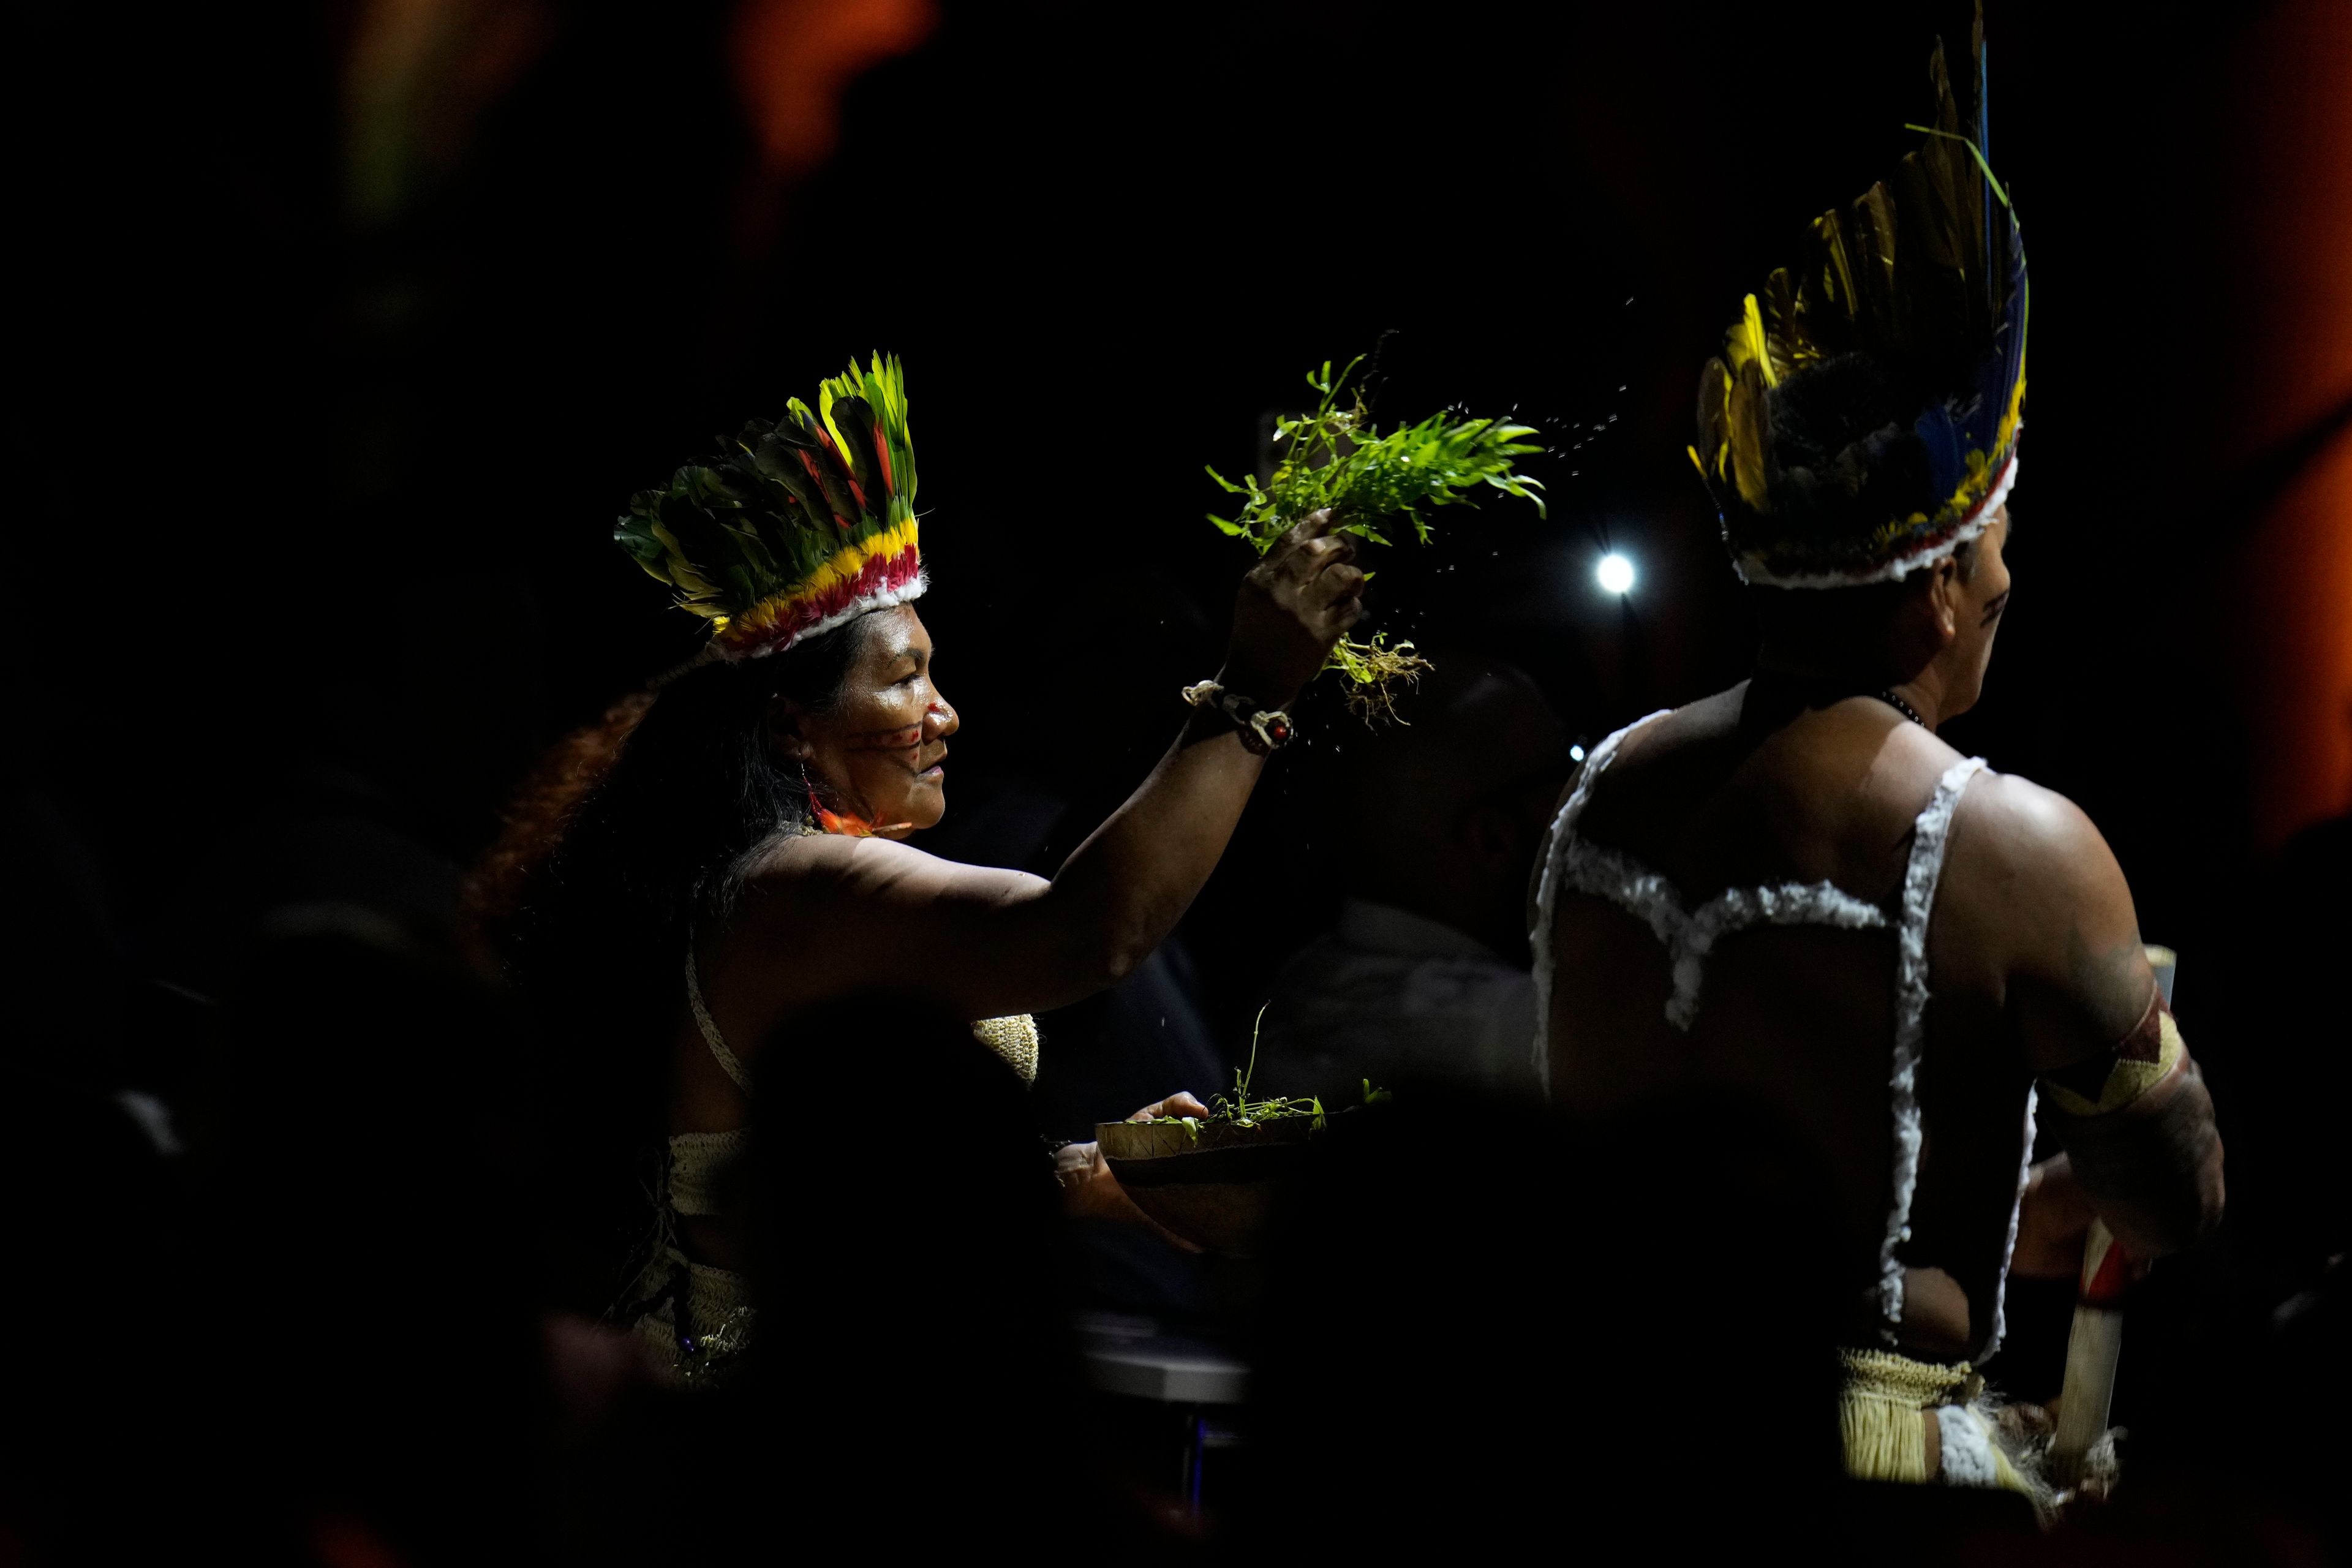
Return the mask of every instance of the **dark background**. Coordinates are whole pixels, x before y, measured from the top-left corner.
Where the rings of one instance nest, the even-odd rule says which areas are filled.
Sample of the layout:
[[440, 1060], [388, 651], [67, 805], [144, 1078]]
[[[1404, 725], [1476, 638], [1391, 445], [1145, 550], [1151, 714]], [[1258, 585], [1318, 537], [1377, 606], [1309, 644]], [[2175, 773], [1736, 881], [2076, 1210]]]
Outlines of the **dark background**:
[[[1262, 412], [1299, 400], [1303, 370], [1383, 342], [1384, 414], [1514, 408], [1551, 433], [1549, 521], [1512, 501], [1444, 516], [1436, 543], [1382, 564], [1377, 626], [1519, 660], [1586, 736], [1738, 679], [1754, 635], [1685, 457], [1696, 365], [1810, 215], [1853, 196], [1913, 143], [1934, 36], [1965, 47], [1967, 7], [1935, 5], [1351, 5], [1307, 1], [1153, 7], [794, 1], [641, 5], [409, 3], [160, 11], [99, 5], [20, 9], [11, 26], [11, 552], [6, 584], [20, 853], [65, 924], [103, 931], [109, 964], [201, 990], [245, 915], [320, 888], [429, 911], [540, 747], [692, 647], [700, 631], [608, 542], [628, 492], [877, 345], [909, 363], [941, 683], [964, 713], [954, 768], [959, 812], [1020, 795], [1071, 803], [1043, 860], [1130, 789], [1177, 726], [1176, 687], [1213, 671], [1243, 547], [1210, 530], [1204, 463], [1246, 470]], [[2260, 260], [2336, 233], [2269, 130], [2318, 77], [2281, 78], [2315, 7], [2083, 5], [1993, 7], [1994, 159], [2021, 213], [2033, 266], [2032, 398], [2013, 561], [2019, 588], [1987, 701], [1950, 738], [2081, 800], [2117, 847], [2151, 936], [2184, 949], [2183, 1012], [2236, 960], [2287, 831], [2344, 805], [2342, 778], [2281, 793], [2264, 576], [2297, 569], [2258, 526], [2344, 421], [2343, 385], [2269, 396]], [[1269, 970], [1328, 906], [1312, 845], [1318, 758], [1286, 759], [1184, 931], [1229, 1040]], [[100, 984], [36, 942], [16, 983], [68, 1000]], [[1604, 543], [1640, 564], [1629, 608], [1591, 585]], [[1350, 732], [1324, 694], [1307, 727], [1325, 767]]]

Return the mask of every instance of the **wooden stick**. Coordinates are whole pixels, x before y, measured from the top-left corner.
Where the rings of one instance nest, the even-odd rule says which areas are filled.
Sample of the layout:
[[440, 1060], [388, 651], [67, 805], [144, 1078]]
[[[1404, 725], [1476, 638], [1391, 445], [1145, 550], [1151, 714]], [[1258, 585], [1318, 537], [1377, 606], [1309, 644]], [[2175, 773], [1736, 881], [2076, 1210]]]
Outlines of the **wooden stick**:
[[2123, 1321], [2120, 1298], [2129, 1277], [2129, 1258], [2103, 1221], [2094, 1221], [2087, 1235], [2080, 1290], [2070, 1335], [2060, 1409], [2052, 1450], [2052, 1465], [2060, 1485], [2071, 1488], [2079, 1482], [2085, 1455], [2107, 1428], [2119, 1358]]

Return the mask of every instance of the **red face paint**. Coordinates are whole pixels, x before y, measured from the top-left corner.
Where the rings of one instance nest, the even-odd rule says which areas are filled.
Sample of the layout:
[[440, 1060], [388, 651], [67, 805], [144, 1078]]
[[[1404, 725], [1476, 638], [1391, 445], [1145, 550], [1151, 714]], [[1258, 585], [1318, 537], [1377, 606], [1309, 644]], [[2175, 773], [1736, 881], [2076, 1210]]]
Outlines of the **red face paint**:
[[922, 725], [918, 724], [849, 737], [848, 748], [855, 750], [888, 751], [915, 749], [920, 746]]

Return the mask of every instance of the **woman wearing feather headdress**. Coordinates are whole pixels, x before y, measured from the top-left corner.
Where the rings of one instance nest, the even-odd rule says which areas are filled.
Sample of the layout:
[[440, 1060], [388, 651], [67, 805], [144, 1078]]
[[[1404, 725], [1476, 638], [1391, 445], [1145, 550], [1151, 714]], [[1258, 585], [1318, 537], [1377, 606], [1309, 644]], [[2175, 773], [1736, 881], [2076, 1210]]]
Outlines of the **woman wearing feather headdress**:
[[[1753, 677], [1735, 688], [1629, 727], [1594, 749], [1559, 810], [1539, 876], [1534, 933], [1544, 1031], [1538, 1050], [1556, 1103], [1587, 1116], [1708, 1093], [1740, 1093], [1787, 1122], [1833, 1175], [1853, 1306], [1843, 1331], [1841, 1425], [1848, 1470], [1864, 1478], [2006, 1487], [2048, 1500], [2032, 1451], [1983, 1400], [1977, 1367], [1999, 1348], [2010, 1272], [2071, 1273], [2094, 1215], [2141, 1258], [2189, 1246], [2218, 1221], [2223, 1187], [2210, 1104], [2145, 957], [2123, 873], [2089, 818], [2064, 798], [1955, 752], [1936, 730], [1977, 702], [2012, 582], [2005, 554], [2024, 388], [2027, 269], [2013, 215], [1985, 162], [1982, 104], [1964, 136], [1938, 46], [1931, 66], [1939, 117], [1893, 180], [1814, 221], [1806, 260], [1751, 296], [1700, 382], [1698, 465], [1765, 632]], [[2036, 1095], [2072, 1157], [2031, 1166]]]
[[[945, 757], [960, 720], [938, 682], [931, 641], [912, 603], [925, 590], [913, 505], [917, 479], [899, 364], [881, 356], [824, 384], [814, 409], [794, 399], [782, 420], [748, 425], [726, 454], [679, 468], [666, 488], [638, 494], [614, 536], [714, 632], [703, 658], [553, 757], [478, 882], [484, 909], [518, 908], [501, 942], [550, 1017], [577, 1102], [559, 1122], [615, 1205], [643, 1205], [638, 1149], [658, 1150], [659, 1231], [621, 1307], [691, 1380], [728, 1363], [752, 1322], [726, 1178], [744, 1150], [750, 1091], [762, 1053], [793, 1019], [837, 1000], [882, 995], [973, 1021], [979, 1043], [1032, 1078], [1039, 1045], [1027, 1013], [1062, 1005], [1116, 984], [1162, 941], [1215, 865], [1269, 753], [1289, 735], [1285, 709], [1361, 612], [1353, 548], [1319, 514], [1303, 523], [1242, 581], [1223, 671], [1187, 693], [1192, 717], [1161, 763], [1050, 879], [942, 861], [902, 842], [945, 812]], [[1066, 1157], [1066, 1184], [1116, 1201], [1101, 1163]], [[583, 1244], [609, 1270], [618, 1255], [601, 1232]]]

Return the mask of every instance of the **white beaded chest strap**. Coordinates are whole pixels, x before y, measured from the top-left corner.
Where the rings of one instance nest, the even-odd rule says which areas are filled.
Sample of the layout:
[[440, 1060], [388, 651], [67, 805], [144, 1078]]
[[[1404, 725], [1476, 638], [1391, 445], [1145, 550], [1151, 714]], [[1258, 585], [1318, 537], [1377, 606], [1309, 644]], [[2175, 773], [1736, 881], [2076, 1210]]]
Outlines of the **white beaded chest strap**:
[[1672, 989], [1664, 1009], [1668, 1023], [1685, 1033], [1696, 1019], [1706, 959], [1721, 936], [1759, 925], [1821, 925], [1853, 930], [1884, 928], [1887, 921], [1882, 910], [1826, 881], [1727, 889], [1692, 911], [1670, 881], [1628, 856], [1584, 839], [1577, 829], [1590, 794], [1625, 735], [1662, 715], [1654, 714], [1609, 737], [1593, 752], [1553, 826], [1538, 892], [1538, 922], [1533, 935], [1538, 994], [1538, 1073], [1543, 1072], [1552, 971], [1550, 931], [1559, 896], [1563, 889], [1604, 898], [1646, 923], [1670, 956]]
[[1882, 910], [1825, 881], [1727, 889], [1694, 910], [1686, 910], [1672, 883], [1622, 854], [1573, 836], [1560, 857], [1559, 881], [1568, 889], [1602, 897], [1645, 921], [1670, 954], [1673, 988], [1664, 1009], [1667, 1022], [1685, 1033], [1696, 1023], [1706, 962], [1719, 937], [1759, 925], [1821, 925], [1854, 930], [1882, 928], [1887, 923]]

